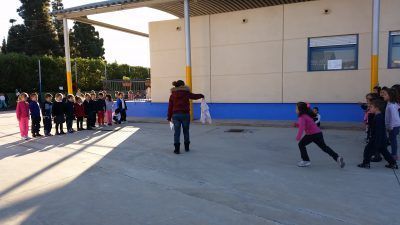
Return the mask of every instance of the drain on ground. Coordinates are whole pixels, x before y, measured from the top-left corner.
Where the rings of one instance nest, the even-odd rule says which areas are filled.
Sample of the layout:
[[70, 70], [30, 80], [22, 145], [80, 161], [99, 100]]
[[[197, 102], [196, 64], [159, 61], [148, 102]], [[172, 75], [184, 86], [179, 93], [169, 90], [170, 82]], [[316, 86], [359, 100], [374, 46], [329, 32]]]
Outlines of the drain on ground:
[[243, 129], [229, 129], [224, 132], [237, 133], [243, 133], [247, 131]]

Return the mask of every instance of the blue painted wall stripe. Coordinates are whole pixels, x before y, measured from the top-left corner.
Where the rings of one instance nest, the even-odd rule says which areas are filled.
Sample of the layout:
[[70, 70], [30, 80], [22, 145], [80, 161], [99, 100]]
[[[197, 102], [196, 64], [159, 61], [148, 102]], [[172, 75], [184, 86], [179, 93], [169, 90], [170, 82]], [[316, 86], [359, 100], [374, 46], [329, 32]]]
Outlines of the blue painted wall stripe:
[[[295, 103], [210, 103], [209, 105], [212, 118], [217, 119], [234, 119], [257, 120], [296, 120], [295, 107]], [[318, 107], [323, 121], [340, 122], [361, 122], [363, 119], [363, 112], [358, 104], [332, 103], [320, 103], [318, 104], [311, 104], [311, 107]], [[167, 118], [168, 103], [133, 102], [127, 102], [128, 109], [127, 116], [154, 118]], [[194, 115], [197, 120], [200, 116], [200, 104], [194, 104]]]

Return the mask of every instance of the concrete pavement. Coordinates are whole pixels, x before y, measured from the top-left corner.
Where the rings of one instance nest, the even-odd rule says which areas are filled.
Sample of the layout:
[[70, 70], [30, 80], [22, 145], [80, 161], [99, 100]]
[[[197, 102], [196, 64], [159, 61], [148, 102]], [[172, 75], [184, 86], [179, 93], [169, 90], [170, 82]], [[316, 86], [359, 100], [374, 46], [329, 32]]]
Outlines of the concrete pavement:
[[[400, 184], [394, 171], [384, 168], [384, 162], [373, 164], [370, 170], [356, 168], [362, 157], [364, 133], [357, 130], [341, 130], [329, 129], [324, 132], [328, 145], [345, 157], [347, 165], [344, 169], [339, 169], [334, 161], [314, 146], [310, 146], [309, 151], [313, 165], [309, 168], [296, 168], [299, 157], [294, 128], [268, 127], [212, 126], [193, 125], [191, 129], [192, 139], [192, 151], [178, 156], [172, 153], [172, 133], [167, 124], [139, 123], [129, 123], [121, 126], [92, 131], [84, 131], [70, 135], [20, 141], [17, 124], [14, 113], [0, 113], [0, 225], [116, 225], [153, 224], [167, 225], [218, 224], [240, 225], [255, 224], [284, 224], [315, 225], [319, 224], [400, 225]], [[232, 128], [245, 128], [245, 133], [227, 133]]]

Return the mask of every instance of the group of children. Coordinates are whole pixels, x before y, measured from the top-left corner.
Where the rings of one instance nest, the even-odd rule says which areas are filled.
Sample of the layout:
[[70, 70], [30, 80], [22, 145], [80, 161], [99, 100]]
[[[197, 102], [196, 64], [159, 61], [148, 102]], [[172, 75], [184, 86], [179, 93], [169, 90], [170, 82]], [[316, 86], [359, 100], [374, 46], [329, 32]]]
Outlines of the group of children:
[[[366, 140], [367, 144], [364, 150], [363, 162], [357, 165], [362, 168], [370, 168], [370, 162], [378, 162], [382, 161], [382, 157], [389, 163], [386, 168], [398, 169], [398, 166], [396, 162], [398, 160], [397, 145], [397, 138], [400, 128], [400, 85], [395, 85], [390, 88], [386, 87], [380, 88], [379, 86], [375, 87], [372, 92], [366, 95], [366, 99], [367, 103], [360, 105], [365, 112], [364, 120], [365, 122], [367, 135]], [[390, 144], [391, 152], [386, 149]]]
[[45, 95], [45, 101], [40, 105], [37, 93], [32, 93], [29, 97], [27, 93], [21, 93], [18, 97], [18, 101], [16, 111], [17, 118], [19, 122], [20, 131], [22, 140], [28, 140], [29, 124], [29, 119], [31, 119], [31, 129], [32, 137], [41, 137], [40, 130], [40, 124], [43, 116], [44, 136], [52, 136], [51, 132], [54, 121], [56, 133], [56, 135], [61, 135], [66, 134], [64, 131], [64, 123], [66, 123], [67, 133], [74, 133], [73, 125], [73, 121], [76, 120], [77, 127], [77, 131], [84, 130], [83, 125], [84, 118], [86, 118], [86, 129], [90, 130], [96, 127], [96, 117], [98, 126], [111, 126], [113, 122], [120, 124], [126, 121], [126, 114], [127, 108], [123, 92], [116, 92], [115, 97], [118, 99], [114, 102], [111, 95], [100, 92], [97, 94], [93, 90], [91, 93], [81, 94], [75, 96], [70, 94], [65, 97], [60, 93], [56, 94], [53, 102], [53, 96], [49, 93]]
[[[367, 103], [360, 105], [365, 112], [365, 119], [367, 137], [366, 140], [367, 143], [364, 150], [363, 159], [362, 163], [358, 164], [358, 167], [365, 168], [370, 168], [370, 162], [378, 162], [382, 161], [382, 156], [389, 163], [384, 167], [392, 169], [398, 169], [397, 160], [398, 160], [397, 147], [397, 138], [400, 128], [400, 85], [395, 85], [391, 88], [385, 87], [375, 87], [373, 92], [366, 95]], [[342, 169], [345, 166], [344, 159], [326, 145], [321, 131], [319, 128], [321, 117], [318, 112], [318, 108], [311, 109], [309, 104], [300, 101], [296, 106], [296, 111], [298, 115], [298, 121], [296, 124], [299, 128], [296, 140], [300, 142], [298, 144], [300, 151], [302, 160], [298, 164], [299, 167], [307, 167], [311, 165], [309, 157], [307, 153], [306, 146], [311, 143], [314, 143], [335, 160]], [[391, 154], [387, 148], [389, 144], [391, 147]]]

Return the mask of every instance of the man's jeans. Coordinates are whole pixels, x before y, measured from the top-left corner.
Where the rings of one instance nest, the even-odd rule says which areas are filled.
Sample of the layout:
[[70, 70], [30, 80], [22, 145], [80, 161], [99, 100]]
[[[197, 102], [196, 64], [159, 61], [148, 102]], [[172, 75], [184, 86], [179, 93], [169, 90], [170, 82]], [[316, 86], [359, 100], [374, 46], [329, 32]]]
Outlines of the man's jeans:
[[189, 131], [190, 125], [190, 114], [174, 114], [172, 117], [172, 121], [174, 125], [174, 144], [180, 144], [180, 141], [181, 127], [183, 128], [184, 142], [186, 143], [190, 143]]

